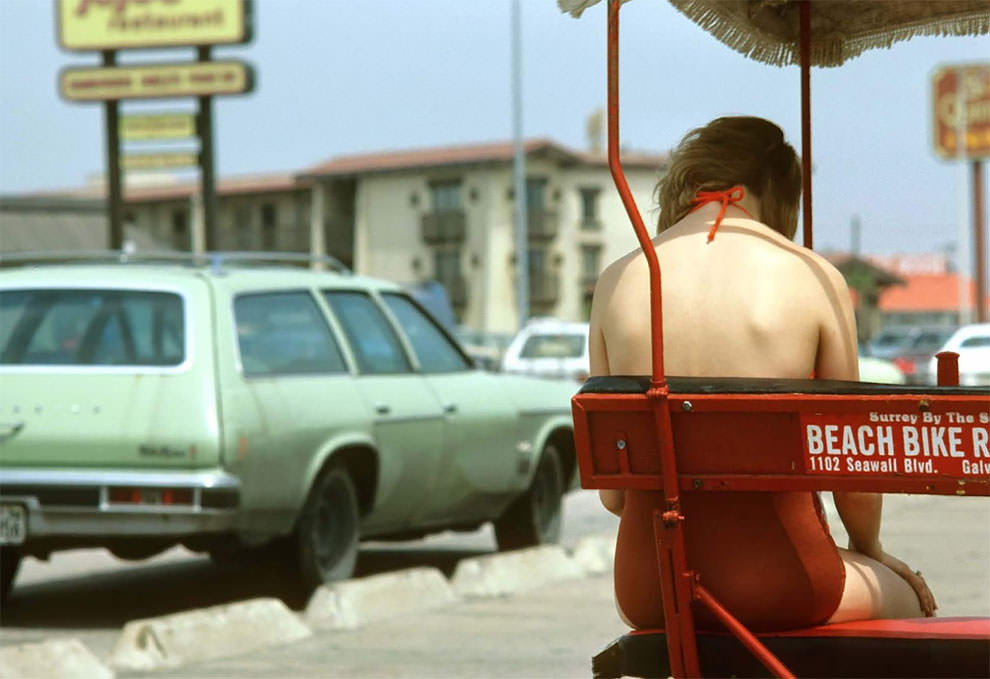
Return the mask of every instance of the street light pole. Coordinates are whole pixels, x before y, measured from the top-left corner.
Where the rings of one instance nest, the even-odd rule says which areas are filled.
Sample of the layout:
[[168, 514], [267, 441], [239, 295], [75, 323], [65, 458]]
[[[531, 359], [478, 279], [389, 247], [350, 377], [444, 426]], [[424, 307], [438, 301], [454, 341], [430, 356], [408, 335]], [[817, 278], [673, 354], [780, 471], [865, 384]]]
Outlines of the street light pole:
[[512, 109], [514, 150], [513, 171], [515, 206], [516, 295], [518, 328], [524, 326], [529, 316], [529, 287], [527, 205], [525, 158], [522, 127], [521, 38], [521, 21], [519, 0], [512, 0]]

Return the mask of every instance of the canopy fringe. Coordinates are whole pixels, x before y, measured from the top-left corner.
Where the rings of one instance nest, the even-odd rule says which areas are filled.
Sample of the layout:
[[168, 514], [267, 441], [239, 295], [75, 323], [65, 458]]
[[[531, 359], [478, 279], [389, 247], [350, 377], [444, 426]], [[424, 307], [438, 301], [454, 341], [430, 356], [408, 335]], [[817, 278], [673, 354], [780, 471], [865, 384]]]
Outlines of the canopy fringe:
[[[887, 27], [859, 35], [812, 35], [811, 61], [814, 66], [837, 66], [869, 49], [881, 47], [888, 48], [896, 42], [907, 40], [915, 36], [978, 35], [990, 32], [990, 13], [970, 14], [930, 18], [893, 27]], [[730, 48], [760, 62], [781, 66], [799, 63], [799, 52], [795, 40], [786, 40], [751, 24], [743, 25], [739, 22], [746, 20], [731, 10], [735, 3], [722, 3], [709, 0], [669, 0], [677, 9]]]

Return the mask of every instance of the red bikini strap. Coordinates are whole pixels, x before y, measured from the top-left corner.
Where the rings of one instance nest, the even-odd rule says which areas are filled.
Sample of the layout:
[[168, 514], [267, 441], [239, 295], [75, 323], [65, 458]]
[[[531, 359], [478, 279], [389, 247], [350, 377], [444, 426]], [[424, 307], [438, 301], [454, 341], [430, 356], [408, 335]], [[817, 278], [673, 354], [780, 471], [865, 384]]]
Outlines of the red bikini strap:
[[691, 212], [699, 209], [707, 203], [717, 201], [721, 203], [721, 207], [713, 225], [709, 232], [707, 241], [710, 242], [714, 239], [715, 234], [725, 214], [728, 205], [732, 205], [741, 210], [752, 219], [752, 215], [744, 208], [738, 204], [743, 198], [745, 194], [742, 186], [736, 185], [725, 191], [698, 191], [693, 201], [695, 205], [691, 210]]

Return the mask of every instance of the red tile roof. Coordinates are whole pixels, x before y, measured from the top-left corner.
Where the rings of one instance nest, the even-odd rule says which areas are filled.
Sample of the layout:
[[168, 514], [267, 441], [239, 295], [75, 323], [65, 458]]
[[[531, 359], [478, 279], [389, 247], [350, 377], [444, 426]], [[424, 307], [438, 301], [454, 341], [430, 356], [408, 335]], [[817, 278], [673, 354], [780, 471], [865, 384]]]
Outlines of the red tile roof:
[[[906, 285], [886, 288], [879, 297], [878, 306], [882, 312], [908, 312], [955, 311], [959, 308], [960, 278], [957, 273], [943, 273], [941, 274], [924, 274], [902, 275]], [[967, 276], [965, 280], [966, 294], [965, 301], [967, 307], [973, 307], [975, 295], [975, 284]], [[990, 308], [990, 299], [987, 306]]]
[[[290, 173], [234, 176], [218, 179], [216, 185], [218, 195], [233, 195], [258, 192], [286, 191], [309, 188], [313, 183], [309, 179], [297, 177]], [[181, 180], [167, 183], [130, 185], [124, 187], [125, 201], [148, 201], [177, 199], [190, 197], [200, 189], [199, 181]], [[23, 197], [54, 198], [103, 198], [107, 190], [103, 183], [97, 183], [80, 189], [42, 191], [27, 194]]]
[[[413, 149], [338, 156], [304, 170], [300, 176], [352, 175], [453, 165], [468, 165], [511, 162], [514, 155], [514, 145], [510, 142], [493, 143]], [[607, 165], [607, 158], [603, 155], [573, 150], [547, 139], [531, 139], [523, 142], [526, 155], [551, 154], [566, 162], [589, 165]], [[627, 166], [658, 168], [667, 162], [667, 155], [638, 153], [623, 153], [623, 163]]]

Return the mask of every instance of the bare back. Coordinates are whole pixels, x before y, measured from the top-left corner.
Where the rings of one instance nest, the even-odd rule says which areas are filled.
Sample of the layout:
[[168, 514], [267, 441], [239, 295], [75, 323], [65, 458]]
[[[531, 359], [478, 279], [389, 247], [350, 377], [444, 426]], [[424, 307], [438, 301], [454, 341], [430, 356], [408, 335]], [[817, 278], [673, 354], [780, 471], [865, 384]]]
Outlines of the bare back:
[[[692, 213], [654, 240], [662, 274], [665, 373], [669, 375], [805, 378], [814, 373], [823, 378], [858, 379], [854, 316], [847, 288], [839, 272], [825, 260], [755, 220], [733, 216], [724, 218], [713, 241], [707, 243], [707, 234], [718, 208], [710, 205]], [[637, 250], [616, 261], [602, 273], [596, 291], [590, 319], [591, 374], [647, 374], [651, 373], [649, 275], [645, 257]]]

